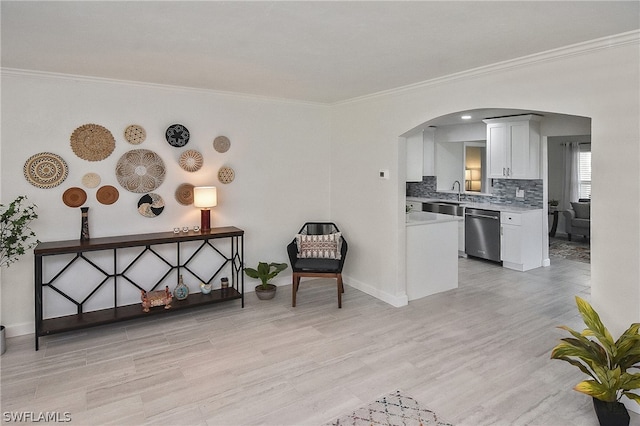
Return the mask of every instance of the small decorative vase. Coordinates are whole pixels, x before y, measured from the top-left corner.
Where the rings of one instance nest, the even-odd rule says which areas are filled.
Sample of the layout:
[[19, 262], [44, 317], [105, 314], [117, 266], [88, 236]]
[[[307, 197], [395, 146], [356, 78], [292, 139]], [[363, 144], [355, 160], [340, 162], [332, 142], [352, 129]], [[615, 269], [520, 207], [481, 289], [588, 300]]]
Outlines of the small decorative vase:
[[206, 284], [202, 283], [200, 284], [201, 292], [202, 294], [206, 295], [211, 293], [212, 288], [212, 284]]
[[82, 241], [86, 241], [90, 239], [89, 230], [88, 217], [88, 213], [89, 207], [81, 207], [81, 229], [80, 240]]
[[594, 408], [599, 422], [601, 426], [629, 426], [630, 422], [630, 417], [626, 407], [625, 407], [623, 403], [617, 401], [611, 402], [607, 402], [594, 398], [593, 399]]
[[221, 280], [221, 289], [225, 290], [228, 289], [229, 285], [228, 277], [222, 277]]

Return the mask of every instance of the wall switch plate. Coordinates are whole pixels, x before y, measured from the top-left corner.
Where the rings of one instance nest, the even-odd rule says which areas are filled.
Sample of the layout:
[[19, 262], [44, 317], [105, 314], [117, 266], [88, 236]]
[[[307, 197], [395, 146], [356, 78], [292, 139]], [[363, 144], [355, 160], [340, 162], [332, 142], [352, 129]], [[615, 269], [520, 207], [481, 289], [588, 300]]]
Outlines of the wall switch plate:
[[389, 179], [389, 170], [385, 169], [380, 169], [379, 172], [379, 178], [382, 179]]

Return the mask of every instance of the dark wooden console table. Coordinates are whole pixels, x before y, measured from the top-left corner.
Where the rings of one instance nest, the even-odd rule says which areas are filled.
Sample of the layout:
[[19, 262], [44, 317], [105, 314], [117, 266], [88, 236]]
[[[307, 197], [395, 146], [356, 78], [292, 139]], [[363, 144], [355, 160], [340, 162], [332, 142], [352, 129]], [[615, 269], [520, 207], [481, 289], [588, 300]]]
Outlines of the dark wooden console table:
[[[74, 240], [39, 243], [34, 250], [35, 260], [35, 349], [39, 350], [39, 337], [59, 333], [159, 314], [167, 314], [189, 308], [238, 299], [244, 308], [244, 276], [242, 272], [244, 251], [244, 231], [235, 227], [218, 227], [206, 232], [173, 233], [169, 232], [96, 238], [86, 241]], [[210, 283], [226, 268], [231, 271], [228, 289], [213, 289], [210, 294], [192, 293], [184, 300], [173, 299], [171, 309], [153, 308], [147, 313], [143, 312], [141, 303], [118, 305], [118, 291], [121, 286], [133, 286], [140, 290], [150, 291], [164, 288], [172, 275], [176, 282], [181, 274], [187, 272], [201, 282]], [[78, 263], [95, 270], [103, 277], [102, 281], [89, 290], [84, 300], [78, 300], [56, 286], [63, 274], [67, 275]], [[155, 283], [136, 283], [129, 273], [145, 254], [149, 254], [166, 266], [166, 273]], [[43, 314], [43, 288], [48, 288], [75, 306], [76, 314], [44, 319]], [[112, 307], [105, 309], [85, 311], [85, 304], [100, 290], [105, 288], [112, 283]], [[206, 278], [192, 265], [197, 255], [203, 256], [205, 249], [216, 256], [221, 265]], [[43, 279], [43, 258], [61, 255], [73, 256], [65, 266], [44, 283]], [[87, 257], [86, 252], [106, 252], [113, 266], [106, 268]], [[140, 250], [133, 260], [122, 262], [117, 251], [136, 247]], [[175, 245], [175, 258], [168, 259], [159, 248], [168, 245]], [[230, 241], [230, 246], [221, 250], [215, 246], [216, 240]], [[191, 253], [186, 252], [184, 243], [190, 243]], [[78, 284], [82, 285], [81, 271], [77, 278]]]

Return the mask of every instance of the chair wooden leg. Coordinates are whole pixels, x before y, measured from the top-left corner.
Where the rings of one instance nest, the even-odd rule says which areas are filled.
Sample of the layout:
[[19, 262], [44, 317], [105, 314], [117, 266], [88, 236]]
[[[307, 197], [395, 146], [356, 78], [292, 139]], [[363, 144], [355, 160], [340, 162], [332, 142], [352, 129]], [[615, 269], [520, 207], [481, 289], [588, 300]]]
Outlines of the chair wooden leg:
[[299, 284], [300, 279], [295, 272], [294, 274], [293, 272], [292, 285], [292, 307], [296, 307], [296, 296]]
[[342, 279], [341, 274], [338, 274], [337, 277], [337, 282], [338, 302], [338, 307], [341, 308], [342, 306], [342, 293], [344, 292]]
[[297, 292], [299, 288], [301, 277], [298, 273], [293, 273], [292, 297], [292, 307], [296, 307], [296, 300]]

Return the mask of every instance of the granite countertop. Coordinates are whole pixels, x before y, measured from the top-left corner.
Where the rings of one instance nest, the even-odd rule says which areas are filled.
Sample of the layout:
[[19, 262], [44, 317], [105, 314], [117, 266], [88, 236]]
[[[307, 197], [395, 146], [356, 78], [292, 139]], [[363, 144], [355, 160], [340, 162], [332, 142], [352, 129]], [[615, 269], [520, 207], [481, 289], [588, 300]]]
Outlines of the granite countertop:
[[[538, 210], [542, 210], [541, 208], [529, 207], [516, 206], [505, 204], [483, 203], [477, 203], [464, 201], [460, 201], [460, 205], [464, 207], [475, 208], [495, 211], [506, 212], [519, 213]], [[430, 198], [410, 197], [405, 198], [407, 201], [422, 202], [432, 202], [453, 201], [451, 200], [447, 200]]]
[[427, 212], [423, 212], [419, 211], [417, 212], [411, 212], [406, 215], [406, 226], [427, 225], [450, 222], [458, 222], [463, 220], [463, 217]]

